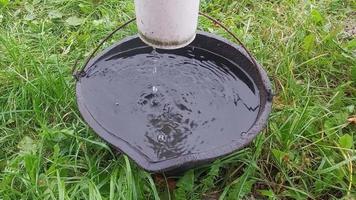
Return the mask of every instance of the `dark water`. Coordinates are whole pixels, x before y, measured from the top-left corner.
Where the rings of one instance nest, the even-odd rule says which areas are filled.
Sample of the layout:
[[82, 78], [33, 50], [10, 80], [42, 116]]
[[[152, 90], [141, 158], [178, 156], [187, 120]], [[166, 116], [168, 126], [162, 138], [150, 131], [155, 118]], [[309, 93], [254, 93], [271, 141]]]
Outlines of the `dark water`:
[[208, 51], [197, 48], [188, 47], [173, 51], [164, 51], [152, 52], [152, 48], [146, 47], [115, 55], [111, 55], [93, 65], [87, 72], [87, 76], [81, 79], [82, 92], [85, 99], [87, 108], [99, 124], [111, 133], [124, 140], [142, 152], [153, 161], [165, 160], [182, 155], [213, 150], [229, 144], [233, 141], [241, 139], [253, 124], [256, 119], [259, 108], [259, 92], [249, 76], [237, 66], [227, 60]]

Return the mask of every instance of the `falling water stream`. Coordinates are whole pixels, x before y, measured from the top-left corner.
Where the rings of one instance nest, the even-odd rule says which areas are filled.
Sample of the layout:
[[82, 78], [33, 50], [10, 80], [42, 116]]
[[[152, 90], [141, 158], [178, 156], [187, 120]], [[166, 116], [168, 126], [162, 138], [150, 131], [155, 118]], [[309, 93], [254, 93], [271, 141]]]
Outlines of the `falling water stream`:
[[153, 85], [152, 87], [152, 91], [154, 94], [157, 93], [158, 89], [156, 85], [157, 78], [155, 77], [159, 76], [157, 74], [157, 62], [159, 58], [159, 54], [157, 52], [155, 48], [154, 47], [151, 53], [152, 55], [153, 66], [152, 64], [153, 70], [152, 69], [153, 78], [153, 82], [152, 80]]

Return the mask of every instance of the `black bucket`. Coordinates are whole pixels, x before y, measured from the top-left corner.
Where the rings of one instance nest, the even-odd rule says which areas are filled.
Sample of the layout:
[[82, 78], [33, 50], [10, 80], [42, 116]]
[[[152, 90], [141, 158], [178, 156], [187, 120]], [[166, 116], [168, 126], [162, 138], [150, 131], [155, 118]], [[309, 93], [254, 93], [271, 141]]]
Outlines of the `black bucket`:
[[[78, 106], [83, 117], [90, 127], [103, 139], [128, 156], [144, 169], [151, 172], [162, 172], [183, 170], [207, 163], [240, 149], [249, 144], [252, 140], [266, 125], [272, 104], [272, 94], [271, 85], [266, 73], [262, 68], [243, 48], [220, 37], [204, 32], [198, 32], [194, 41], [186, 47], [175, 50], [165, 50], [159, 49], [155, 51], [144, 43], [136, 36], [129, 37], [109, 47], [87, 63], [84, 69], [77, 78], [76, 91]], [[158, 80], [147, 80], [152, 76], [147, 74], [151, 70], [158, 71]], [[155, 56], [163, 61], [159, 65], [159, 69], [151, 69], [155, 61]], [[157, 85], [148, 84], [156, 81]]]

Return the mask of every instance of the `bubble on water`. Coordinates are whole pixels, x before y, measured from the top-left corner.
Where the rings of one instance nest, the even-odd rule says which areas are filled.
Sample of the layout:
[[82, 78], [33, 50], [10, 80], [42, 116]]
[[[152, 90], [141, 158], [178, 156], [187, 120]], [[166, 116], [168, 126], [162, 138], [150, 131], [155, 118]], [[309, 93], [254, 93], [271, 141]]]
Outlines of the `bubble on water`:
[[241, 137], [243, 137], [243, 138], [247, 136], [249, 134], [246, 132], [241, 132]]
[[162, 134], [160, 134], [157, 136], [157, 140], [160, 142], [165, 142], [167, 138], [166, 135]]
[[151, 105], [152, 107], [156, 107], [160, 105], [160, 104], [159, 100], [155, 99], [152, 99], [151, 101]]

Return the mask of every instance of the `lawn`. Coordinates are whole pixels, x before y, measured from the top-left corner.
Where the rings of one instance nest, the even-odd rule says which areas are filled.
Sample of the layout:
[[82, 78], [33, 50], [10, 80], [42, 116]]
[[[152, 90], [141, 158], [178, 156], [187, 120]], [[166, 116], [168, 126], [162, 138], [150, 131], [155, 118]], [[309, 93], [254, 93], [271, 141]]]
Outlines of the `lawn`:
[[[0, 200], [39, 199], [198, 199], [356, 199], [356, 107], [356, 67], [355, 63], [356, 2], [352, 0], [282, 0], [268, 1], [246, 0], [202, 0], [200, 10], [220, 20], [242, 40], [267, 71], [273, 83], [275, 94], [273, 109], [268, 126], [249, 146], [228, 156], [175, 177], [153, 175], [142, 170], [127, 157], [114, 151], [91, 130], [82, 119], [77, 108], [74, 89], [75, 82], [72, 77], [72, 69], [76, 62], [79, 67], [95, 47], [110, 31], [134, 16], [133, 0], [38, 0], [18, 1], [0, 0]], [[233, 40], [226, 32], [202, 17], [199, 21], [199, 29], [214, 33]], [[136, 25], [132, 24], [114, 36], [105, 46], [137, 32]]]

